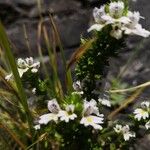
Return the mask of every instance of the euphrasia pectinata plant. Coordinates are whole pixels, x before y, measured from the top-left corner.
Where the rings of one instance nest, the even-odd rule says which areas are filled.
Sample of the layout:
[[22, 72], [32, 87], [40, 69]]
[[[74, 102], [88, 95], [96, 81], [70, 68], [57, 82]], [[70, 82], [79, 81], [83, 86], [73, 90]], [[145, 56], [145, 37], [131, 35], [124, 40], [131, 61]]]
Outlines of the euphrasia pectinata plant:
[[[104, 5], [99, 8], [94, 8], [93, 15], [95, 22], [88, 30], [88, 32], [94, 32], [94, 39], [89, 49], [82, 55], [78, 61], [75, 69], [77, 81], [73, 85], [74, 90], [69, 94], [64, 96], [63, 100], [59, 100], [51, 95], [52, 99], [47, 101], [48, 112], [41, 115], [35, 122], [34, 128], [36, 131], [36, 136], [46, 134], [47, 137], [42, 139], [43, 149], [49, 149], [49, 145], [57, 145], [58, 149], [71, 150], [120, 150], [134, 148], [134, 142], [141, 137], [140, 133], [138, 132], [141, 128], [145, 130], [145, 133], [149, 133], [150, 129], [150, 102], [146, 101], [142, 102], [139, 108], [135, 109], [133, 113], [129, 115], [129, 122], [122, 120], [109, 121], [105, 109], [110, 109], [112, 104], [111, 103], [107, 96], [101, 97], [99, 93], [103, 93], [104, 92], [101, 85], [103, 80], [107, 74], [107, 69], [109, 65], [109, 58], [117, 56], [121, 48], [125, 47], [125, 39], [130, 35], [136, 35], [144, 37], [149, 37], [150, 32], [142, 28], [139, 22], [140, 18], [144, 18], [137, 12], [132, 12], [128, 10], [127, 4], [122, 1], [114, 1], [105, 5]], [[42, 91], [49, 92], [42, 88], [41, 88], [40, 84], [47, 86], [45, 82], [39, 79], [37, 75], [40, 66], [40, 62], [34, 62], [33, 58], [27, 58], [25, 59], [18, 59], [17, 66], [18, 64], [18, 71], [20, 76], [24, 82], [28, 80], [34, 94], [42, 93]], [[6, 80], [10, 80], [14, 77], [11, 73], [10, 75], [6, 76]], [[49, 140], [52, 140], [54, 144], [50, 144]], [[87, 41], [83, 41], [83, 43]]]
[[[102, 83], [102, 79], [106, 77], [107, 73], [107, 69], [109, 65], [109, 59], [112, 57], [117, 56], [121, 48], [125, 47], [125, 42], [124, 42], [128, 35], [136, 35], [144, 37], [148, 37], [150, 34], [150, 32], [142, 28], [141, 24], [139, 24], [139, 21], [141, 17], [139, 12], [132, 12], [128, 10], [128, 6], [123, 3], [122, 1], [117, 1], [119, 2], [113, 2], [107, 5], [104, 5], [99, 8], [94, 8], [93, 12], [93, 16], [95, 21], [95, 24], [91, 26], [88, 30], [88, 32], [94, 32], [96, 38], [91, 47], [82, 57], [78, 62], [76, 68], [76, 72], [77, 80], [81, 81], [81, 82], [83, 86], [84, 94], [88, 99], [89, 96], [89, 100], [91, 97], [95, 98], [98, 96], [93, 92], [96, 90], [103, 90], [99, 87]], [[97, 86], [98, 83], [98, 88]]]

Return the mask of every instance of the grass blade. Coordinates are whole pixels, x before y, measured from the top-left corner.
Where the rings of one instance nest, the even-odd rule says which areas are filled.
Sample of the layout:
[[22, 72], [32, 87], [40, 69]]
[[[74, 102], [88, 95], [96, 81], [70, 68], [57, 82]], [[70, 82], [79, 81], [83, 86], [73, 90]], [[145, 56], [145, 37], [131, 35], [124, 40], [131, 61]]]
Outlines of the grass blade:
[[4, 28], [0, 22], [0, 43], [1, 47], [5, 50], [5, 54], [7, 58], [9, 63], [14, 76], [14, 77], [18, 91], [18, 94], [20, 98], [22, 106], [24, 109], [27, 121], [29, 125], [30, 130], [32, 133], [32, 127], [33, 127], [32, 125], [33, 121], [32, 123], [32, 118], [27, 102], [27, 98], [25, 93], [23, 87], [18, 71], [16, 63], [13, 55], [11, 49], [9, 41], [5, 32]]
[[68, 68], [67, 70], [67, 62], [65, 56], [63, 47], [61, 42], [59, 33], [55, 23], [52, 16], [51, 15], [50, 13], [49, 17], [50, 15], [50, 20], [54, 33], [56, 37], [56, 41], [57, 40], [60, 51], [61, 56], [64, 69], [64, 71], [66, 74], [66, 83], [68, 91], [69, 92], [73, 91], [72, 90], [72, 83], [73, 83], [72, 79], [71, 70]]

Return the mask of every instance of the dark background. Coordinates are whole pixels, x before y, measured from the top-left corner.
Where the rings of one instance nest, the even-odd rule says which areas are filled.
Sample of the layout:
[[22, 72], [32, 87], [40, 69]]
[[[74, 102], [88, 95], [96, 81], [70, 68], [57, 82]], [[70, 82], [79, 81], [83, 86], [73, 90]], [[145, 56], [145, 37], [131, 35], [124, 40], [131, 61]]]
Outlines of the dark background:
[[[40, 0], [41, 2], [42, 11], [41, 13], [44, 19], [44, 23], [48, 30], [51, 31], [51, 27], [49, 21], [49, 16], [48, 9], [52, 13], [58, 28], [60, 35], [65, 51], [65, 53], [68, 59], [73, 52], [80, 44], [80, 39], [81, 35], [88, 36], [87, 31], [88, 27], [93, 23], [92, 13], [92, 9], [96, 6], [100, 6], [100, 4], [108, 2], [106, 0]], [[39, 10], [37, 4], [37, 0], [0, 0], [0, 18], [2, 22], [5, 26], [7, 33], [13, 45], [13, 51], [16, 57], [25, 57], [29, 56], [29, 54], [24, 34], [23, 25], [27, 26], [26, 27], [28, 38], [32, 52], [32, 57], [38, 57], [37, 42], [37, 30], [40, 19]], [[138, 37], [132, 36], [127, 41], [127, 47], [123, 50], [118, 59], [113, 59], [111, 64], [110, 71], [108, 77], [116, 76], [125, 65], [129, 58], [134, 55], [134, 56], [127, 69], [122, 75], [123, 81], [124, 81], [130, 84], [130, 86], [135, 86], [143, 83], [149, 81], [150, 77], [150, 38], [145, 39]], [[139, 11], [145, 19], [141, 19], [141, 23], [145, 29], [150, 30], [150, 0], [130, 0], [130, 9], [132, 10]], [[148, 150], [150, 145], [150, 136], [139, 141], [139, 145], [137, 146], [137, 150]], [[143, 100], [150, 100], [150, 91], [148, 87], [138, 99], [137, 102]], [[46, 47], [42, 38], [40, 42], [41, 44], [45, 60], [46, 61], [47, 56], [47, 52]], [[60, 74], [63, 74], [62, 70], [60, 68]]]

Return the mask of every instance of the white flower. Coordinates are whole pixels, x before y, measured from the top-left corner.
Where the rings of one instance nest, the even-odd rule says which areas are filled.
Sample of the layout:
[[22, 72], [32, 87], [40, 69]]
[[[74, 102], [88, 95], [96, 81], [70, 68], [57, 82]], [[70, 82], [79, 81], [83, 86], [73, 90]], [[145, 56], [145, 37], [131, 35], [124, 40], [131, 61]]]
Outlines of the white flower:
[[141, 103], [141, 107], [143, 108], [147, 108], [146, 109], [150, 107], [150, 102], [146, 101], [145, 101]]
[[75, 82], [74, 81], [73, 86], [74, 90], [79, 91], [83, 90], [82, 89], [81, 82], [79, 80]]
[[18, 72], [20, 77], [22, 77], [24, 73], [28, 71], [28, 68], [23, 68], [25, 69], [21, 68], [18, 68]]
[[47, 114], [45, 114], [39, 117], [40, 118], [38, 123], [41, 124], [45, 124], [45, 125], [49, 123], [50, 121], [54, 121], [57, 122], [58, 120], [58, 115], [57, 114], [49, 113]]
[[[124, 3], [122, 2], [113, 2], [115, 3], [111, 3], [109, 7], [111, 8], [109, 8], [110, 10], [110, 14], [105, 12], [105, 6], [100, 7], [100, 9], [96, 8], [94, 8], [93, 13], [93, 14], [96, 24], [92, 25], [88, 30], [88, 32], [93, 31], [91, 30], [101, 31], [103, 27], [104, 27], [109, 24], [115, 25], [117, 23], [125, 24], [129, 23], [130, 19], [128, 17], [124, 16], [122, 16], [122, 15], [124, 8]], [[121, 38], [122, 33], [121, 30], [117, 30], [117, 31], [113, 33], [114, 29], [111, 34], [113, 35], [116, 34], [118, 35], [114, 37]]]
[[109, 8], [109, 12], [112, 17], [117, 18], [121, 17], [123, 13], [124, 9], [124, 3], [119, 1], [118, 2], [114, 2], [110, 3]]
[[97, 24], [92, 25], [87, 31], [90, 32], [94, 30], [98, 31], [102, 31], [100, 30], [106, 25]]
[[42, 127], [39, 125], [40, 124], [34, 126], [35, 131], [36, 130], [38, 130]]
[[[18, 72], [20, 77], [22, 77], [25, 72], [27, 72], [28, 68], [23, 68], [25, 69], [21, 68], [18, 68]], [[8, 81], [13, 77], [13, 74], [11, 73], [4, 78]]]
[[67, 105], [66, 107], [66, 111], [62, 110], [60, 110], [58, 116], [59, 116], [61, 121], [69, 122], [69, 120], [73, 120], [78, 117], [77, 116], [74, 112], [73, 114], [74, 110], [74, 108], [75, 106], [71, 104], [72, 105]]
[[145, 119], [149, 117], [149, 113], [147, 111], [140, 108], [138, 108], [134, 110], [136, 111], [132, 112], [136, 115], [133, 117], [139, 121], [142, 119]]
[[111, 107], [111, 104], [109, 100], [104, 98], [99, 98], [98, 101], [103, 105], [109, 107]]
[[30, 66], [33, 65], [34, 61], [32, 57], [27, 58], [25, 59], [26, 63]]
[[87, 115], [87, 116], [91, 114], [95, 114], [95, 115], [99, 116], [99, 111], [97, 106], [97, 102], [93, 99], [89, 101], [84, 100], [84, 105], [83, 114]]
[[91, 32], [93, 30], [99, 31], [105, 26], [108, 24], [112, 23], [112, 18], [108, 15], [106, 14], [105, 10], [105, 6], [101, 6], [100, 8], [94, 8], [93, 12], [93, 16], [95, 20], [96, 24], [92, 25], [88, 30], [88, 32]]
[[128, 24], [130, 28], [134, 28], [139, 22], [140, 18], [140, 13], [138, 12], [133, 12], [129, 11], [127, 17], [128, 15], [129, 20], [130, 18], [130, 23]]
[[[81, 119], [80, 123], [85, 125], [86, 126], [91, 126], [95, 129], [100, 129], [101, 131], [102, 127], [100, 124], [102, 124], [104, 119], [103, 117], [105, 116], [103, 114], [99, 114], [98, 107], [95, 105], [97, 105], [96, 101], [92, 99], [92, 100], [88, 102], [88, 101], [85, 100], [84, 102], [83, 115], [82, 119]], [[94, 114], [96, 115], [91, 115]]]
[[147, 38], [145, 37], [149, 37], [150, 33], [150, 32], [142, 28], [143, 27], [139, 24], [138, 24], [133, 28], [126, 27], [124, 28], [125, 32], [124, 33], [128, 35], [130, 34], [133, 35], [137, 35]]
[[127, 25], [123, 27], [125, 32], [124, 31], [125, 34], [138, 35], [144, 37], [148, 37], [150, 34], [150, 32], [142, 28], [141, 24], [139, 24], [140, 17], [141, 18], [142, 18], [139, 13], [140, 12], [130, 12], [129, 10], [128, 15], [128, 19], [129, 17], [130, 21]]
[[35, 73], [39, 71], [38, 70], [40, 66], [40, 62], [37, 62], [28, 67], [33, 69], [30, 70], [32, 71], [31, 72]]
[[135, 137], [135, 132], [131, 132], [129, 126], [127, 125], [123, 127], [122, 130], [123, 136], [125, 141], [127, 141], [131, 138], [129, 137]]
[[[28, 58], [25, 59], [25, 60], [21, 58], [20, 57], [17, 61], [17, 66], [18, 72], [20, 77], [22, 77], [24, 73], [28, 71], [30, 68], [31, 70], [31, 72], [34, 73], [38, 72], [38, 70], [40, 66], [40, 62], [35, 62], [34, 64], [34, 61], [32, 57]], [[5, 78], [6, 80], [10, 80], [13, 76], [12, 72], [11, 74], [7, 75]]]
[[100, 9], [96, 7], [93, 9], [93, 16], [95, 20], [95, 22], [99, 23], [103, 23], [104, 21], [101, 17], [105, 15], [106, 15], [105, 12], [105, 6], [101, 6]]
[[26, 61], [21, 58], [20, 57], [17, 61], [17, 64], [19, 68], [25, 69], [27, 66], [27, 65]]
[[121, 29], [121, 24], [114, 24], [116, 25], [112, 25], [112, 29], [113, 28], [111, 32], [110, 31], [110, 35], [118, 40], [122, 38], [123, 34], [122, 36], [123, 32]]
[[32, 73], [37, 73], [38, 71], [38, 69], [34, 68], [32, 69], [31, 70]]
[[5, 76], [5, 80], [9, 81], [12, 77], [14, 75], [11, 73]]
[[27, 70], [31, 68], [31, 72], [34, 73], [36, 73], [37, 72], [39, 67], [40, 67], [40, 62], [34, 62], [33, 58], [32, 57], [28, 57], [30, 58], [26, 58], [24, 61], [22, 58], [19, 58], [17, 62], [18, 68], [24, 70], [24, 72], [29, 71]]
[[120, 133], [122, 130], [122, 125], [116, 124], [116, 127], [115, 125], [114, 129], [116, 133]]
[[124, 140], [127, 141], [132, 137], [135, 137], [135, 132], [130, 131], [130, 129], [128, 125], [124, 126], [120, 125], [117, 124], [114, 128], [115, 132], [118, 133], [122, 133], [123, 135]]
[[45, 114], [39, 117], [40, 119], [39, 120], [39, 124], [45, 124], [45, 125], [49, 123], [47, 122], [53, 121], [57, 122], [58, 120], [58, 116], [60, 109], [59, 105], [56, 100], [57, 99], [53, 99], [49, 101], [48, 102], [48, 108], [51, 113]]
[[150, 121], [148, 121], [145, 125], [145, 126], [147, 130], [150, 129]]
[[93, 16], [95, 20], [96, 23], [101, 24], [105, 24], [107, 21], [107, 23], [110, 22], [111, 18], [110, 16], [105, 13], [105, 6], [101, 6], [100, 8], [94, 8], [93, 12]]
[[91, 115], [83, 117], [82, 118], [80, 122], [82, 124], [84, 124], [84, 126], [91, 126], [95, 129], [97, 129], [101, 130], [102, 128], [103, 127], [99, 124], [102, 124], [104, 119], [102, 113], [101, 116], [97, 116], [99, 117], [92, 115]]
[[49, 101], [48, 102], [48, 107], [49, 111], [55, 114], [59, 114], [57, 113], [61, 110], [59, 105], [56, 99], [55, 98]]
[[83, 93], [81, 83], [80, 81], [77, 81], [73, 83], [73, 87], [75, 91], [76, 92], [72, 92], [72, 94], [77, 94], [82, 95]]
[[[22, 77], [25, 72], [27, 72], [28, 68], [23, 68], [25, 69], [18, 68], [18, 72], [20, 77]], [[8, 81], [13, 77], [13, 74], [11, 73], [4, 78]]]
[[33, 88], [32, 91], [33, 94], [37, 93], [36, 92], [36, 88]]

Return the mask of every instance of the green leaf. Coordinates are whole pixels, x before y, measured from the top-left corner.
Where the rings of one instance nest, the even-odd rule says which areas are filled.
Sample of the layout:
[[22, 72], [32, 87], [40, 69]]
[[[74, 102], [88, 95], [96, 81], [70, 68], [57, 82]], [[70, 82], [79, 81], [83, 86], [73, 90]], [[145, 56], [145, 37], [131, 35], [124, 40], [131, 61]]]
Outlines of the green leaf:
[[32, 120], [32, 116], [27, 103], [27, 98], [24, 90], [23, 87], [18, 71], [14, 56], [13, 56], [9, 41], [4, 28], [2, 24], [0, 22], [0, 46], [5, 50], [5, 54], [7, 58], [13, 74], [14, 76], [14, 77], [18, 91], [18, 94], [20, 98], [20, 102], [25, 112], [26, 118], [29, 125], [30, 130], [32, 131], [32, 126], [33, 128], [32, 123], [33, 123]]

